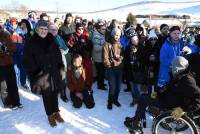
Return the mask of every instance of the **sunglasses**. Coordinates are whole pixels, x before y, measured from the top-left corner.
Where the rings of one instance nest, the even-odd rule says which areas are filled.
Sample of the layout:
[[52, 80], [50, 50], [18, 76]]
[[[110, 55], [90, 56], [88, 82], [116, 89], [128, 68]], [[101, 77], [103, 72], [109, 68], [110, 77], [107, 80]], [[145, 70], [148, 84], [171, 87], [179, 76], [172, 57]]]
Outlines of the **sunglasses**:
[[75, 66], [75, 69], [78, 69], [82, 67], [81, 65], [79, 66]]
[[151, 41], [156, 40], [158, 39], [156, 38], [150, 38]]
[[105, 31], [107, 29], [103, 28], [101, 30]]
[[83, 30], [83, 28], [78, 28], [78, 30]]

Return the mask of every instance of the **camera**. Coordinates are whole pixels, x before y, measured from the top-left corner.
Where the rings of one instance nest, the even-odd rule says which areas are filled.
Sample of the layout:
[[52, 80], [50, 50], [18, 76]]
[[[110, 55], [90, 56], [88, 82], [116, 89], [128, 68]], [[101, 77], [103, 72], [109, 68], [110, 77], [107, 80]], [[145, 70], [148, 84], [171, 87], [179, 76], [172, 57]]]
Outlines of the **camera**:
[[5, 43], [0, 42], [0, 53], [3, 53], [7, 51], [7, 47]]

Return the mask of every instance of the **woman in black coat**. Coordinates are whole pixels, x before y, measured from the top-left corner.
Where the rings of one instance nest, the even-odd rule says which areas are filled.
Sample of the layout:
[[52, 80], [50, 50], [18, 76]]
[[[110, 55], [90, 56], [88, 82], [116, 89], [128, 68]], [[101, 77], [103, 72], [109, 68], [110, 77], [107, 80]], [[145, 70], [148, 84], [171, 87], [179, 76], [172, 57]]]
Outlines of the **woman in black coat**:
[[46, 113], [48, 116], [49, 123], [52, 127], [56, 126], [56, 121], [60, 122], [64, 122], [59, 113], [58, 102], [58, 91], [60, 88], [60, 83], [62, 78], [61, 75], [62, 70], [64, 67], [60, 51], [56, 44], [55, 44], [53, 35], [49, 34], [48, 31], [47, 22], [43, 20], [42, 20], [37, 23], [34, 35], [31, 37], [29, 41], [25, 44], [24, 53], [24, 62], [27, 69], [32, 91], [40, 90], [42, 95], [44, 105]]
[[133, 35], [135, 36], [131, 37], [131, 41], [129, 45], [126, 47], [125, 52], [125, 58], [127, 62], [127, 80], [130, 82], [132, 95], [133, 97], [133, 102], [130, 104], [133, 105], [138, 102], [137, 101], [140, 95], [140, 92], [143, 91], [142, 87], [145, 83], [146, 85], [147, 76], [144, 57], [144, 47], [140, 42], [137, 35]]

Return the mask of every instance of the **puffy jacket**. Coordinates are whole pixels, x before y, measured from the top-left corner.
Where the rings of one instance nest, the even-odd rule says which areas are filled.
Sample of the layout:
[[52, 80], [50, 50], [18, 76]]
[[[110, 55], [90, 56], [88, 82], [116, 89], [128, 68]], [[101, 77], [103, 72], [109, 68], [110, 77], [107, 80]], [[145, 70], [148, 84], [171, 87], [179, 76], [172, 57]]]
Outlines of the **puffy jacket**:
[[[189, 43], [184, 42], [181, 40], [177, 43], [175, 44], [171, 42], [170, 38], [167, 38], [160, 51], [160, 66], [159, 75], [158, 84], [156, 84], [160, 87], [166, 86], [169, 82], [171, 78], [170, 76], [171, 72], [171, 63], [174, 57], [179, 56], [183, 56], [187, 58], [187, 55], [193, 53], [198, 52], [199, 50], [199, 48], [197, 46], [189, 44]], [[184, 46], [188, 46], [191, 50], [191, 52], [186, 54], [184, 54], [183, 55], [182, 50]]]
[[92, 42], [93, 44], [93, 48], [92, 55], [93, 59], [95, 62], [99, 62], [102, 63], [103, 61], [103, 47], [105, 43], [105, 35], [102, 34], [97, 31], [96, 30], [93, 34]]
[[13, 64], [13, 54], [16, 50], [16, 47], [12, 42], [11, 38], [8, 32], [4, 31], [1, 31], [0, 34], [0, 42], [5, 45], [5, 46], [7, 49], [8, 50], [4, 53], [0, 53], [0, 66], [4, 66], [8, 65]]

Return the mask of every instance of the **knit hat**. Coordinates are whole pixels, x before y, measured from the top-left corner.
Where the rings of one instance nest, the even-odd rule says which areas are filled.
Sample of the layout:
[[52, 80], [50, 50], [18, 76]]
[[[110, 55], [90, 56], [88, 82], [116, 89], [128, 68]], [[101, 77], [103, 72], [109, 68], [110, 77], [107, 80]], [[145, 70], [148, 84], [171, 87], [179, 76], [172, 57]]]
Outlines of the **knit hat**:
[[169, 31], [170, 33], [176, 30], [180, 31], [180, 27], [178, 26], [172, 26]]
[[18, 21], [17, 20], [15, 17], [12, 17], [10, 21], [11, 22], [13, 23]]
[[105, 21], [104, 21], [101, 19], [99, 19], [96, 24], [97, 25], [95, 25], [97, 29], [99, 29], [103, 26], [105, 26]]
[[47, 13], [41, 13], [40, 15], [40, 19], [41, 19], [46, 16], [48, 16]]
[[148, 35], [148, 39], [153, 38], [157, 38], [158, 40], [158, 38], [154, 30], [151, 30]]
[[188, 68], [189, 64], [188, 60], [181, 56], [179, 56], [175, 57], [172, 61], [172, 74], [175, 76], [186, 70]]
[[83, 27], [85, 26], [81, 23], [77, 23], [76, 26], [76, 32], [79, 27]]
[[160, 29], [161, 31], [164, 27], [168, 26], [166, 27], [170, 27], [166, 24], [162, 24], [160, 25]]
[[140, 25], [142, 24], [138, 24], [137, 23], [136, 28], [137, 33], [139, 31], [143, 31], [144, 30], [142, 26]]
[[37, 25], [37, 27], [43, 26], [47, 27], [48, 26], [48, 22], [44, 20], [39, 20], [36, 25]]
[[36, 24], [36, 29], [35, 27], [36, 31], [39, 27], [42, 27], [40, 26], [48, 27], [48, 22], [44, 20], [39, 20]]
[[111, 35], [113, 38], [116, 34], [117, 35], [121, 36], [121, 30], [118, 28], [114, 28], [111, 33]]
[[68, 17], [72, 17], [72, 13], [67, 13], [65, 17], [67, 18]]

